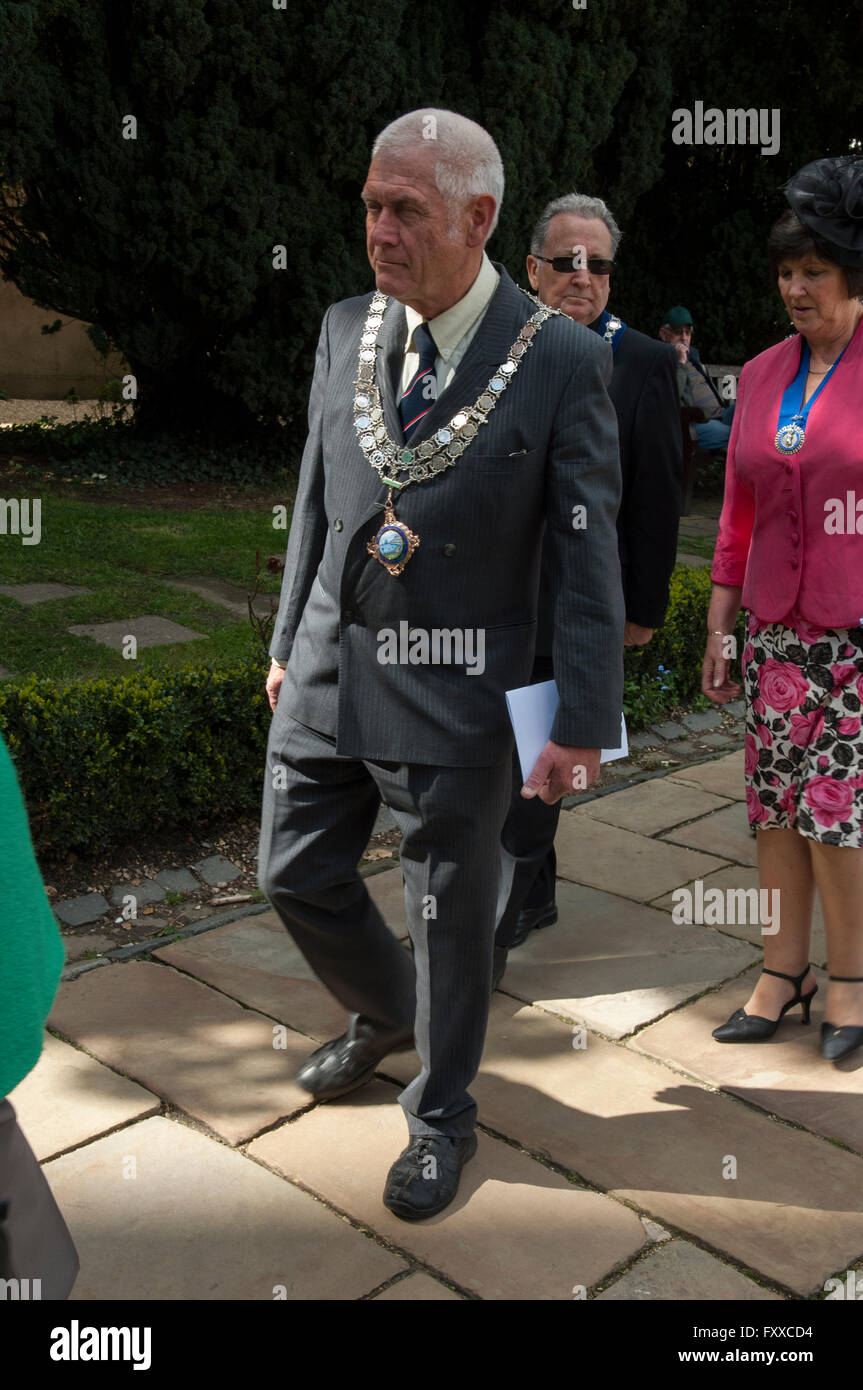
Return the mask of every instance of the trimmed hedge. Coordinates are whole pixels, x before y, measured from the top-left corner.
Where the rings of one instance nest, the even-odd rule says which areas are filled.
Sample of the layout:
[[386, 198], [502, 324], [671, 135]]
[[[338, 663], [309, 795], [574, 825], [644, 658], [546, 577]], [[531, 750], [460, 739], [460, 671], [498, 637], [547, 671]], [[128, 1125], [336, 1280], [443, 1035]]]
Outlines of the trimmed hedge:
[[[671, 577], [669, 604], [664, 625], [656, 633], [647, 648], [627, 648], [624, 657], [625, 692], [624, 707], [628, 727], [634, 732], [661, 717], [663, 712], [678, 704], [687, 705], [700, 700], [701, 673], [707, 634], [707, 615], [712, 587], [708, 569], [677, 564]], [[732, 664], [732, 679], [739, 679], [739, 657], [745, 643], [743, 610], [741, 610], [735, 630], [738, 662]]]
[[55, 861], [69, 850], [87, 856], [126, 845], [153, 832], [179, 831], [211, 820], [259, 813], [270, 712], [264, 687], [269, 662], [252, 654], [241, 662], [216, 668], [199, 666], [158, 675], [134, 675], [63, 686], [60, 682], [34, 678], [0, 688], [0, 725], [21, 780], [34, 842], [43, 858]]
[[[0, 686], [0, 726], [17, 767], [29, 813], [34, 841], [45, 860], [55, 860], [69, 850], [87, 856], [118, 848], [156, 832], [186, 831], [192, 825], [259, 813], [270, 712], [263, 684], [269, 664], [258, 648], [242, 661], [221, 667], [193, 667], [157, 675], [133, 675], [68, 685], [35, 677]], [[667, 621], [646, 649], [626, 649], [624, 708], [632, 732], [659, 717], [677, 703], [690, 703], [699, 691], [710, 589], [708, 570], [679, 566], [673, 572]], [[743, 616], [737, 628], [738, 652], [743, 646]]]

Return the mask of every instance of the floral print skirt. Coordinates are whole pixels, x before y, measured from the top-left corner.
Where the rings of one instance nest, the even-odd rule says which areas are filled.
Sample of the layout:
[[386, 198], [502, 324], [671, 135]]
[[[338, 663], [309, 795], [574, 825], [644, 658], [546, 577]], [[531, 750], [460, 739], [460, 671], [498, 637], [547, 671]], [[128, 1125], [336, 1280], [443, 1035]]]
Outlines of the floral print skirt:
[[748, 618], [748, 640], [742, 656], [746, 698], [745, 767], [747, 807], [750, 825], [760, 828], [793, 828], [806, 837], [835, 846], [863, 848], [863, 627], [839, 630], [818, 628], [797, 619], [792, 627], [781, 623], [763, 623], [750, 614]]

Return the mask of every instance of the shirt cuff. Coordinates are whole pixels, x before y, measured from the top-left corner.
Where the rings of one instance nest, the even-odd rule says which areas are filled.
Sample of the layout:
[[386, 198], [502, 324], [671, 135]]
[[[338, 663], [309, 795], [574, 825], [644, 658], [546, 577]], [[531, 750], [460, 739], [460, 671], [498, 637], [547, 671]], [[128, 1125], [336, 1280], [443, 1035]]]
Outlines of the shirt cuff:
[[286, 669], [287, 662], [276, 658], [271, 658], [272, 662], [282, 669]]

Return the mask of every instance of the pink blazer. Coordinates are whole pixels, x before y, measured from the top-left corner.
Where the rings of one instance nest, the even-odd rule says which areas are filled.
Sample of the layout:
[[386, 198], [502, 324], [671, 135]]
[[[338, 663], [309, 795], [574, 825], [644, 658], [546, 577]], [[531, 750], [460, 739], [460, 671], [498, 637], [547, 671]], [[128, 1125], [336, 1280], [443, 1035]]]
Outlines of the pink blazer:
[[762, 621], [777, 622], [796, 616], [821, 627], [848, 628], [863, 623], [863, 320], [808, 416], [805, 441], [799, 453], [783, 456], [774, 448], [782, 396], [799, 369], [803, 339], [798, 334], [763, 352], [745, 365], [739, 379], [737, 403], [728, 449], [724, 500], [711, 575], [714, 582], [742, 588], [742, 603]]

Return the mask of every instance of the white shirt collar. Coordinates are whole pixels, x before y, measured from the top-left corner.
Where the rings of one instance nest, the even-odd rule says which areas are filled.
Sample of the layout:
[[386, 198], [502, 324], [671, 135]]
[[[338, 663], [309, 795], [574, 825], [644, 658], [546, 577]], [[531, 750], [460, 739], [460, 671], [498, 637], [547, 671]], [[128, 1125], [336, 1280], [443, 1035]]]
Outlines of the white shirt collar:
[[[464, 297], [432, 320], [427, 322], [440, 357], [446, 363], [463, 338], [486, 308], [498, 287], [501, 279], [484, 250], [482, 260], [476, 279]], [[423, 321], [422, 315], [411, 307], [405, 306], [408, 331], [406, 352], [411, 350], [413, 330]]]

